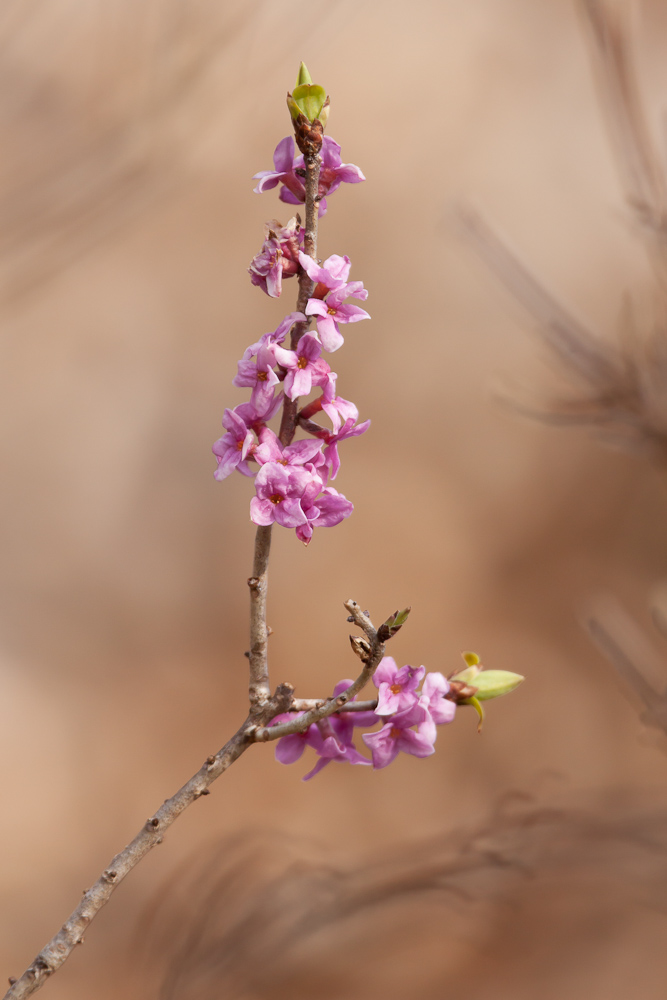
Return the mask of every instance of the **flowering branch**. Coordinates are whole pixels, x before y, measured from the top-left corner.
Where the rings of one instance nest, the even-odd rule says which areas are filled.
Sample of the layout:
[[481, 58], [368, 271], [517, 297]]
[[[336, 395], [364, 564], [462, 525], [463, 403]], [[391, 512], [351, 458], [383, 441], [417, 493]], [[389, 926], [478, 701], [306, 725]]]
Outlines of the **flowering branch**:
[[[385, 654], [385, 645], [405, 623], [411, 608], [394, 612], [376, 629], [369, 616], [353, 599], [345, 602], [349, 620], [363, 632], [349, 639], [363, 667], [355, 680], [342, 679], [327, 698], [294, 700], [292, 684], [281, 684], [271, 696], [267, 652], [269, 630], [266, 619], [268, 571], [273, 523], [293, 530], [307, 546], [316, 527], [336, 526], [352, 513], [353, 504], [329, 484], [340, 472], [339, 444], [366, 431], [371, 421], [358, 422], [357, 406], [336, 394], [337, 375], [320, 355], [337, 351], [345, 342], [339, 326], [370, 318], [365, 309], [345, 302], [349, 298], [365, 301], [368, 295], [361, 281], [349, 282], [350, 258], [333, 254], [321, 263], [317, 259], [318, 217], [327, 212], [326, 200], [343, 182], [357, 183], [365, 179], [358, 166], [342, 163], [338, 144], [323, 135], [330, 101], [302, 64], [294, 93], [287, 96], [300, 156], [294, 157], [294, 139], [282, 139], [274, 153], [275, 170], [256, 173], [258, 193], [281, 184], [280, 199], [291, 204], [305, 204], [305, 226], [297, 215], [283, 227], [276, 219], [267, 224], [265, 243], [249, 268], [252, 282], [276, 299], [282, 292], [282, 279], [298, 275], [297, 310], [283, 318], [277, 328], [246, 349], [233, 384], [251, 389], [251, 399], [223, 413], [224, 435], [212, 446], [218, 462], [215, 478], [221, 481], [235, 471], [254, 479], [255, 494], [250, 503], [250, 518], [257, 527], [250, 590], [249, 716], [218, 754], [209, 757], [196, 774], [147, 821], [131, 843], [116, 855], [62, 927], [18, 981], [12, 979], [4, 1000], [19, 1000], [34, 993], [82, 941], [84, 931], [126, 875], [162, 839], [166, 830], [189, 805], [209, 792], [209, 786], [254, 743], [276, 741], [276, 759], [285, 764], [298, 760], [308, 745], [319, 759], [304, 781], [312, 777], [333, 761], [384, 768], [401, 752], [424, 758], [435, 752], [436, 727], [453, 721], [458, 704], [472, 704], [482, 719], [481, 702], [508, 692], [524, 678], [501, 671], [483, 671], [476, 654], [465, 654], [467, 669], [448, 680], [440, 672], [425, 674], [425, 667], [399, 666]], [[381, 725], [379, 730], [362, 734], [372, 760], [359, 753], [353, 741], [355, 727], [371, 728]], [[356, 696], [372, 678], [378, 698], [355, 702]], [[279, 435], [267, 425], [282, 406]], [[331, 421], [331, 430], [312, 419], [321, 412]], [[315, 388], [321, 395], [298, 407]], [[294, 441], [298, 429], [309, 437]], [[314, 316], [317, 331], [308, 330]], [[289, 331], [289, 349], [282, 347]]]

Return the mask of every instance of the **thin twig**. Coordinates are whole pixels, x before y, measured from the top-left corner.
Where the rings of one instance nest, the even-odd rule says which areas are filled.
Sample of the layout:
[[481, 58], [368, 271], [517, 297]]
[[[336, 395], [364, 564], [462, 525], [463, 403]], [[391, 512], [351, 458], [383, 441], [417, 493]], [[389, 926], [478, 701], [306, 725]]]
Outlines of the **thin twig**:
[[270, 693], [267, 650], [268, 634], [266, 615], [268, 580], [268, 567], [270, 551], [272, 525], [258, 527], [256, 532], [253, 567], [253, 574], [248, 581], [250, 592], [250, 648], [248, 656], [249, 662], [249, 695], [251, 712], [262, 707], [269, 699]]
[[[378, 699], [369, 699], [371, 700], [350, 702], [338, 708], [338, 712], [350, 712], [355, 713], [373, 711], [377, 708]], [[314, 708], [319, 708], [326, 703], [326, 699], [293, 699], [292, 703], [289, 709], [290, 712], [304, 712]]]
[[384, 655], [385, 645], [378, 640], [377, 632], [368, 616], [361, 611], [359, 605], [352, 599], [343, 603], [354, 622], [363, 630], [368, 641], [365, 645], [366, 649], [359, 650], [359, 646], [355, 646], [364, 664], [361, 673], [347, 689], [338, 696], [329, 698], [318, 706], [311, 709], [292, 721], [269, 727], [259, 727], [253, 734], [254, 740], [258, 742], [272, 741], [286, 735], [303, 732], [311, 725], [341, 710], [370, 680]]

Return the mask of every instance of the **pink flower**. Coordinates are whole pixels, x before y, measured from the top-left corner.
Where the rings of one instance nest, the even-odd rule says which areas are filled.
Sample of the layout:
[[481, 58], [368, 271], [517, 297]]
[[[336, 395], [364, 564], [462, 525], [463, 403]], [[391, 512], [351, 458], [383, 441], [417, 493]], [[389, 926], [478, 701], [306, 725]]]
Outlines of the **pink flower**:
[[426, 674], [419, 697], [419, 704], [428, 711], [428, 718], [424, 724], [423, 731], [431, 734], [434, 742], [436, 733], [435, 729], [436, 725], [451, 723], [455, 717], [456, 709], [456, 703], [445, 698], [450, 688], [449, 683], [441, 673], [434, 672]]
[[[297, 204], [305, 202], [305, 190], [303, 182], [294, 172], [295, 163], [294, 158], [294, 141], [291, 136], [285, 138], [277, 144], [273, 157], [275, 171], [260, 171], [252, 178], [260, 180], [254, 191], [260, 193], [273, 188], [279, 183], [283, 185], [280, 194], [281, 200]], [[288, 199], [285, 195], [285, 192], [292, 196]]]
[[265, 225], [265, 238], [261, 251], [253, 259], [248, 269], [253, 284], [262, 288], [265, 293], [272, 297], [279, 297], [282, 290], [282, 278], [294, 276], [298, 271], [298, 252], [304, 238], [296, 217], [292, 217], [284, 228], [276, 219]]
[[[324, 211], [320, 210], [320, 216], [326, 213], [326, 197], [336, 191], [341, 183], [359, 183], [366, 179], [360, 168], [353, 164], [342, 164], [341, 159], [341, 148], [330, 136], [324, 136], [321, 152], [321, 164], [318, 193], [321, 200], [319, 205], [324, 206]], [[294, 164], [295, 170], [304, 169], [304, 156], [298, 156]], [[286, 197], [284, 200], [291, 200]]]
[[[414, 704], [411, 708], [390, 718], [378, 733], [363, 734], [362, 738], [371, 751], [374, 769], [378, 769], [388, 766], [400, 752], [420, 757], [431, 756], [435, 751], [430, 731], [425, 726], [427, 711], [418, 704]], [[411, 727], [418, 726], [417, 732]]]
[[273, 348], [276, 360], [287, 372], [284, 382], [284, 389], [285, 395], [292, 399], [309, 394], [313, 385], [323, 386], [329, 383], [331, 370], [328, 364], [320, 358], [322, 348], [316, 337], [311, 333], [306, 333], [300, 339], [297, 345], [296, 351], [289, 351], [277, 346]]
[[287, 528], [295, 528], [308, 522], [301, 505], [302, 498], [308, 499], [308, 491], [315, 492], [321, 487], [321, 481], [304, 468], [294, 466], [289, 469], [277, 462], [269, 462], [260, 467], [255, 479], [256, 496], [252, 498], [250, 508], [251, 520], [256, 524], [265, 526], [275, 522]]
[[312, 280], [316, 282], [315, 296], [309, 299], [305, 309], [306, 315], [315, 315], [319, 337], [325, 350], [331, 353], [339, 349], [344, 340], [339, 328], [339, 324], [353, 323], [371, 317], [362, 307], [343, 303], [346, 298], [351, 297], [361, 300], [366, 300], [369, 294], [360, 281], [347, 283], [350, 267], [349, 258], [335, 255], [325, 260], [321, 268], [306, 254], [299, 252], [299, 261]]
[[274, 397], [259, 395], [254, 402], [250, 401], [238, 405], [234, 411], [245, 423], [249, 427], [259, 432], [266, 422], [270, 420], [275, 415], [282, 404], [284, 397], [280, 390]]
[[272, 368], [275, 363], [274, 349], [263, 345], [259, 350], [254, 360], [242, 360], [238, 362], [238, 374], [232, 379], [232, 384], [238, 387], [252, 387], [251, 404], [259, 411], [266, 410], [267, 405], [274, 399], [274, 387], [279, 381], [278, 377]]
[[[299, 172], [304, 170], [304, 159], [301, 154], [294, 159], [294, 140], [290, 137], [286, 137], [277, 146], [274, 152], [274, 171], [261, 171], [253, 176], [260, 181], [254, 190], [258, 193], [274, 188], [278, 184], [282, 184], [279, 197], [282, 201], [291, 204], [302, 204], [305, 200], [305, 187]], [[366, 179], [362, 172], [355, 164], [345, 164], [341, 162], [340, 147], [332, 138], [324, 136], [321, 152], [321, 165], [318, 192], [319, 200], [319, 217], [323, 216], [327, 209], [326, 196], [334, 192], [343, 183], [358, 183]]]
[[[371, 765], [370, 761], [357, 751], [352, 739], [354, 728], [354, 724], [342, 715], [333, 715], [309, 727], [304, 733], [292, 734], [282, 737], [277, 742], [275, 756], [278, 761], [285, 764], [293, 763], [300, 759], [306, 747], [310, 746], [320, 758], [312, 770], [301, 779], [305, 781], [313, 777], [332, 761], [354, 764]], [[304, 713], [292, 714], [287, 713], [276, 717], [270, 725], [274, 725], [297, 718]], [[352, 680], [345, 680], [338, 683], [334, 690], [334, 698], [351, 685]]]
[[243, 357], [243, 361], [248, 361], [253, 357], [257, 355], [261, 347], [266, 347], [271, 350], [276, 344], [282, 344], [294, 323], [307, 320], [305, 316], [302, 312], [292, 312], [283, 319], [275, 331], [264, 334], [258, 341], [246, 348]]
[[220, 481], [224, 479], [237, 469], [246, 476], [250, 476], [254, 474], [248, 465], [246, 459], [251, 455], [254, 448], [254, 436], [244, 420], [235, 410], [225, 409], [222, 420], [222, 424], [228, 432], [215, 442], [212, 448], [218, 462], [218, 466], [213, 476]]
[[321, 452], [323, 441], [304, 439], [292, 443], [286, 446], [282, 445], [277, 436], [270, 428], [265, 428], [260, 431], [259, 438], [260, 444], [255, 448], [254, 457], [256, 461], [263, 465], [269, 462], [277, 462], [286, 467], [300, 466], [314, 462]]
[[323, 454], [326, 462], [329, 463], [331, 478], [335, 479], [340, 468], [340, 458], [338, 452], [338, 445], [341, 441], [364, 434], [370, 425], [370, 420], [367, 420], [362, 423], [355, 426], [354, 419], [349, 418], [338, 433], [333, 435], [327, 435], [326, 440], [327, 443]]
[[418, 698], [416, 690], [425, 673], [424, 666], [417, 668], [406, 665], [399, 669], [392, 657], [386, 656], [381, 661], [373, 677], [373, 681], [378, 690], [378, 705], [375, 713], [381, 716], [402, 712], [416, 705]]
[[316, 496], [309, 507], [304, 501], [303, 508], [306, 515], [306, 523], [298, 526], [296, 531], [297, 537], [307, 545], [310, 541], [315, 527], [325, 527], [337, 525], [344, 519], [350, 516], [354, 508], [353, 504], [331, 487], [325, 487], [320, 496]]

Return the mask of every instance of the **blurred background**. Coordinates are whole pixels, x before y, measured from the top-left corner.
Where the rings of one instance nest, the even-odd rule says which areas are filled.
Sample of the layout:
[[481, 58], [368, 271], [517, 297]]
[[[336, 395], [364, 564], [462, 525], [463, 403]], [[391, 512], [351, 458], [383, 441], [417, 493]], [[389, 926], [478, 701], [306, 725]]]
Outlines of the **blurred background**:
[[[347, 253], [368, 290], [371, 321], [352, 328], [335, 360], [339, 391], [373, 421], [368, 434], [345, 444], [337, 487], [356, 504], [353, 517], [304, 548], [289, 531], [274, 531], [269, 610], [272, 679], [295, 683], [299, 696], [321, 696], [355, 670], [342, 601], [353, 596], [377, 621], [411, 603], [411, 622], [391, 644], [394, 658], [450, 674], [472, 648], [488, 667], [518, 671], [529, 678], [513, 697], [490, 706], [481, 736], [473, 712], [462, 710], [427, 761], [404, 757], [384, 771], [330, 766], [310, 784], [299, 780], [310, 765], [279, 766], [270, 747], [250, 750], [122, 885], [45, 994], [57, 998], [344, 997], [615, 998], [664, 996], [667, 775], [660, 716], [666, 647], [658, 629], [667, 608], [667, 495], [662, 464], [667, 439], [662, 151], [667, 88], [667, 8], [659, 1], [584, 4], [569, 0], [452, 0], [220, 3], [169, 0], [5, 0], [0, 11], [0, 248], [4, 496], [0, 684], [2, 975], [19, 975], [121, 846], [236, 728], [247, 710], [247, 587], [254, 533], [247, 514], [252, 485], [241, 475], [216, 484], [212, 452], [223, 410], [247, 398], [230, 384], [241, 352], [294, 307], [296, 283], [286, 282], [280, 304], [253, 289], [246, 272], [268, 218], [289, 218], [275, 191], [255, 196], [251, 174], [271, 167], [273, 148], [291, 128], [283, 100], [302, 58], [332, 97], [328, 132], [368, 181], [338, 190], [320, 227], [320, 254]], [[560, 304], [519, 277], [507, 245]], [[611, 449], [583, 424], [630, 445]]]

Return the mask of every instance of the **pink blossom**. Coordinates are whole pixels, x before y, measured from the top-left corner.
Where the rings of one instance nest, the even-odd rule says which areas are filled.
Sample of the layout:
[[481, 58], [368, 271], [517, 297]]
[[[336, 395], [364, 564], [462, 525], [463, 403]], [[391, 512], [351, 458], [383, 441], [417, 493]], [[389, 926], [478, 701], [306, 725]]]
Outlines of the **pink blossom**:
[[428, 711], [428, 717], [424, 724], [423, 731], [431, 734], [434, 742], [435, 739], [435, 725], [452, 723], [456, 713], [456, 702], [444, 698], [450, 688], [449, 683], [441, 673], [434, 672], [426, 674], [419, 697], [419, 704]]
[[282, 445], [277, 436], [269, 427], [262, 429], [259, 434], [259, 445], [255, 448], [254, 459], [262, 465], [268, 462], [277, 462], [286, 467], [303, 465], [314, 462], [321, 452], [323, 442], [318, 440], [304, 439], [294, 442], [286, 446]]
[[[325, 198], [336, 191], [341, 183], [359, 183], [366, 179], [360, 168], [353, 164], [342, 164], [341, 159], [341, 148], [330, 136], [324, 136], [321, 151], [321, 163], [318, 194], [321, 200], [320, 204], [324, 203], [326, 212], [326, 203]], [[294, 163], [295, 170], [304, 169], [304, 156], [298, 156]], [[320, 215], [325, 214], [321, 210]]]
[[321, 486], [321, 481], [303, 467], [292, 466], [290, 469], [277, 462], [269, 462], [260, 467], [255, 479], [256, 496], [252, 498], [250, 508], [251, 520], [256, 524], [265, 526], [275, 522], [287, 528], [295, 528], [308, 522], [300, 502], [304, 497], [309, 501], [308, 491], [317, 492]]
[[222, 424], [228, 432], [215, 442], [212, 448], [218, 462], [218, 466], [214, 473], [214, 477], [220, 481], [226, 478], [236, 469], [245, 475], [250, 477], [254, 474], [248, 465], [246, 460], [252, 453], [255, 447], [253, 434], [242, 417], [235, 410], [225, 409], [222, 420]]
[[[281, 183], [280, 199], [289, 204], [301, 204], [305, 202], [305, 189], [301, 173], [304, 169], [304, 159], [302, 155], [294, 157], [294, 140], [290, 137], [285, 137], [277, 146], [274, 152], [274, 171], [260, 171], [253, 177], [260, 181], [254, 190], [258, 193], [274, 188], [277, 184]], [[326, 196], [334, 192], [343, 183], [358, 183], [366, 179], [362, 172], [355, 164], [345, 164], [341, 162], [340, 147], [332, 138], [324, 136], [321, 152], [321, 164], [318, 191], [320, 217], [326, 213], [327, 207]]]
[[[388, 766], [400, 752], [420, 757], [426, 757], [435, 753], [434, 741], [428, 728], [427, 711], [417, 703], [410, 708], [399, 714], [392, 716], [378, 733], [363, 734], [362, 738], [371, 751], [374, 769], [379, 769]], [[418, 726], [417, 732], [411, 727]]]
[[316, 282], [314, 297], [310, 298], [306, 306], [306, 315], [315, 315], [319, 337], [325, 350], [333, 353], [343, 344], [344, 340], [338, 325], [361, 321], [371, 316], [361, 307], [343, 303], [346, 298], [351, 297], [361, 300], [367, 300], [368, 294], [361, 281], [347, 282], [350, 269], [350, 258], [333, 255], [323, 262], [321, 267], [304, 253], [299, 252], [299, 261], [312, 280]]
[[338, 445], [341, 441], [364, 434], [370, 425], [370, 420], [367, 420], [355, 426], [353, 418], [349, 418], [337, 434], [329, 435], [325, 439], [327, 443], [323, 453], [325, 460], [329, 463], [331, 478], [335, 479], [340, 468], [340, 458], [338, 452]]
[[402, 712], [411, 708], [417, 703], [418, 698], [416, 690], [425, 673], [424, 666], [417, 668], [406, 665], [399, 669], [393, 657], [386, 656], [381, 661], [373, 677], [373, 681], [378, 690], [378, 705], [375, 713], [382, 716]]
[[362, 300], [366, 299], [367, 293], [360, 282], [353, 282], [329, 293], [324, 300], [315, 298], [309, 299], [305, 309], [306, 315], [316, 315], [318, 335], [325, 350], [332, 353], [339, 349], [344, 342], [344, 338], [339, 329], [339, 324], [346, 324], [360, 321], [371, 317], [367, 311], [357, 306], [345, 303], [343, 300], [350, 296]]
[[[370, 765], [370, 761], [357, 750], [352, 740], [354, 725], [341, 715], [334, 715], [311, 725], [304, 733], [290, 734], [277, 740], [275, 755], [278, 761], [285, 764], [293, 763], [300, 759], [306, 747], [310, 746], [320, 758], [312, 770], [305, 775], [302, 780], [310, 780], [326, 766], [333, 761], [353, 764]], [[286, 713], [276, 717], [270, 725], [274, 725], [300, 717], [303, 713], [293, 714]], [[336, 697], [351, 685], [352, 680], [345, 680], [336, 685], [333, 696]]]
[[248, 347], [245, 351], [242, 360], [247, 361], [257, 355], [261, 347], [266, 347], [271, 350], [276, 344], [282, 344], [294, 323], [307, 320], [305, 316], [302, 312], [292, 312], [283, 319], [275, 331], [264, 334], [259, 340]]
[[282, 404], [284, 397], [282, 391], [278, 391], [274, 397], [258, 395], [254, 403], [250, 401], [238, 405], [233, 411], [245, 422], [247, 427], [259, 432], [266, 422], [270, 420], [275, 415]]
[[272, 297], [279, 297], [282, 290], [282, 278], [294, 276], [298, 271], [298, 260], [299, 246], [304, 238], [296, 217], [292, 217], [284, 228], [276, 219], [265, 225], [265, 238], [261, 251], [253, 259], [248, 269], [253, 284], [262, 288], [265, 293]]
[[325, 527], [337, 525], [344, 519], [350, 516], [354, 508], [353, 504], [333, 488], [327, 487], [322, 490], [322, 494], [314, 498], [312, 504], [308, 507], [305, 502], [303, 506], [306, 516], [306, 522], [298, 527], [296, 531], [297, 537], [307, 545], [310, 541], [315, 527]]
[[316, 337], [311, 333], [306, 333], [300, 339], [297, 345], [296, 351], [289, 351], [277, 346], [273, 349], [276, 361], [287, 371], [284, 382], [284, 389], [285, 395], [292, 399], [309, 394], [313, 385], [320, 386], [326, 385], [330, 380], [331, 369], [327, 363], [320, 358], [322, 348]]
[[232, 381], [233, 385], [240, 387], [252, 387], [251, 404], [259, 411], [266, 410], [267, 404], [273, 401], [274, 393], [274, 387], [279, 381], [278, 377], [272, 368], [275, 363], [274, 348], [263, 345], [259, 350], [254, 360], [242, 360], [238, 362], [238, 373]]
[[283, 185], [280, 194], [281, 200], [288, 201], [283, 192], [291, 194], [290, 203], [298, 204], [305, 202], [305, 190], [303, 182], [294, 172], [295, 163], [294, 158], [294, 139], [290, 136], [280, 141], [276, 147], [273, 157], [275, 171], [261, 171], [255, 174], [253, 178], [260, 180], [254, 191], [260, 193], [273, 188], [279, 183]]
[[326, 294], [325, 289], [334, 290], [346, 286], [351, 266], [350, 257], [334, 254], [329, 257], [320, 265], [301, 250], [299, 256], [299, 262], [310, 278], [315, 282], [316, 286], [321, 286], [322, 294]]

